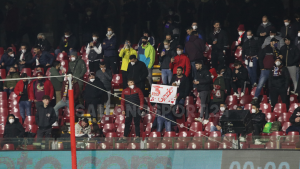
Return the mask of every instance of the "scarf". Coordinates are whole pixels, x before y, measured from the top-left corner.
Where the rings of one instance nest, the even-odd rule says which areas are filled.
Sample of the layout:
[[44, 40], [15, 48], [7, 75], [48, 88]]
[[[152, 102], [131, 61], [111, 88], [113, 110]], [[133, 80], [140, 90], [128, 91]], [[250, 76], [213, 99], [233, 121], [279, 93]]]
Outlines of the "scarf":
[[272, 70], [273, 72], [273, 76], [278, 76], [282, 75], [282, 67], [281, 66], [279, 67], [274, 66], [274, 69]]
[[116, 34], [112, 33], [111, 35], [106, 34], [106, 36], [108, 39], [109, 40]]
[[214, 29], [214, 30], [213, 34], [215, 39], [219, 38], [218, 37], [219, 32], [220, 34], [221, 28], [217, 28], [219, 29]]
[[[67, 80], [65, 84], [65, 90], [63, 96], [64, 97], [66, 97], [68, 92], [69, 85], [69, 81]], [[74, 83], [74, 82], [72, 79], [72, 87]]]
[[245, 32], [243, 34], [239, 36], [238, 41], [238, 45], [240, 45], [242, 40], [242, 36], [243, 36]]
[[64, 41], [65, 45], [64, 47], [68, 47], [68, 38], [70, 37], [66, 38], [68, 37], [64, 37]]

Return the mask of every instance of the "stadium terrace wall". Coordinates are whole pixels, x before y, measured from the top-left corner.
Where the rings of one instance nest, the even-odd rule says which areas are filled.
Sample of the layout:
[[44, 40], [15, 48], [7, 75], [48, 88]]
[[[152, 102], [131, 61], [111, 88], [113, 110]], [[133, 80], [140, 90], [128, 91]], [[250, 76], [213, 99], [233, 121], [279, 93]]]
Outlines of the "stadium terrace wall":
[[[163, 151], [157, 150], [115, 150], [111, 151], [77, 151], [77, 159], [78, 169], [107, 169], [143, 169], [152, 168], [158, 169], [162, 168], [167, 169], [181, 169], [185, 168], [190, 169], [271, 169], [298, 169], [300, 156], [298, 151], [258, 150], [175, 150]], [[14, 169], [15, 168], [33, 168], [37, 169], [46, 168], [62, 169], [67, 168], [71, 168], [71, 151], [1, 151], [0, 156], [0, 168]]]

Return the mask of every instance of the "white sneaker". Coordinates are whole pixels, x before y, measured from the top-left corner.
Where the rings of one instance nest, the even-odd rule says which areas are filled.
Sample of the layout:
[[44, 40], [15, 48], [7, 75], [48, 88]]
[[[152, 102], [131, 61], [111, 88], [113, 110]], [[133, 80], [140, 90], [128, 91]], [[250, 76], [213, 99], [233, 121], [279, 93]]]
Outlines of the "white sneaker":
[[58, 126], [58, 122], [56, 120], [56, 122], [51, 125], [53, 126]]
[[241, 97], [245, 96], [244, 95], [244, 92], [241, 92]]
[[203, 123], [203, 125], [205, 125], [210, 121], [208, 120], [204, 120]]
[[238, 97], [239, 95], [239, 94], [235, 92], [233, 95]]
[[245, 137], [240, 136], [239, 138], [240, 142], [246, 142], [246, 141]]
[[253, 144], [257, 145], [261, 145], [262, 143], [259, 139], [255, 139], [255, 143]]
[[293, 91], [289, 91], [292, 93], [290, 94], [295, 94], [295, 92]]
[[199, 117], [194, 119], [196, 120], [195, 121], [201, 122], [202, 124], [203, 120], [203, 119]]
[[254, 82], [253, 87], [257, 87], [257, 83], [255, 83]]

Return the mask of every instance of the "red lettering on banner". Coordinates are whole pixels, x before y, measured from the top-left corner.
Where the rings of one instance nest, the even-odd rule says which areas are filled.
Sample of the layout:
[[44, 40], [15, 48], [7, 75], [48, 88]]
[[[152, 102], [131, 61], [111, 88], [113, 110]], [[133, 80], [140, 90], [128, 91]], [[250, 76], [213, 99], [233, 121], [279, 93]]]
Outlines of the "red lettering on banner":
[[154, 96], [159, 96], [160, 94], [160, 89], [164, 87], [157, 86], [153, 86], [154, 89], [155, 87], [155, 92], [152, 92], [151, 95]]

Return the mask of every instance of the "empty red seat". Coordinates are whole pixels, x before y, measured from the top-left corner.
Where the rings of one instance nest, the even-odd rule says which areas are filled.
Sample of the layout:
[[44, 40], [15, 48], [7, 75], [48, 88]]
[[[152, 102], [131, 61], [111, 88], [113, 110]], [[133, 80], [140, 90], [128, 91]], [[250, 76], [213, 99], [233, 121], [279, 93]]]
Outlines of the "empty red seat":
[[292, 131], [287, 134], [285, 142], [291, 142], [295, 143], [299, 142], [300, 138], [299, 140], [299, 132], [293, 131]]
[[183, 131], [179, 133], [178, 137], [178, 141], [181, 142], [189, 142], [190, 141], [192, 136], [191, 135], [189, 131]]
[[14, 145], [15, 144], [4, 144], [2, 150], [15, 150]]
[[[7, 120], [7, 114], [6, 116], [2, 115], [0, 115], [0, 124], [1, 126], [6, 124]], [[1, 134], [1, 133], [0, 132], [0, 134]]]
[[140, 143], [130, 143], [127, 145], [127, 149], [140, 149]]
[[112, 115], [103, 115], [101, 119], [101, 126], [102, 128], [105, 124], [109, 123], [113, 123], [114, 121], [114, 116]]
[[245, 95], [241, 98], [240, 103], [240, 105], [250, 104], [252, 100], [252, 96], [250, 95]]
[[38, 126], [34, 124], [30, 125], [26, 125], [24, 126], [25, 130], [25, 132], [29, 132], [37, 134], [38, 128]]
[[31, 76], [32, 72], [31, 68], [23, 68], [20, 73], [20, 74], [25, 73], [26, 73], [28, 77], [31, 77], [32, 75]]
[[120, 124], [119, 124], [117, 129], [116, 132], [118, 137], [123, 137], [124, 133], [125, 125], [124, 123]]
[[286, 132], [286, 129], [292, 125], [289, 121], [282, 123], [282, 131]]
[[62, 67], [63, 67], [64, 72], [67, 72], [68, 71], [68, 67], [69, 61], [67, 60], [61, 60], [60, 62]]
[[114, 109], [113, 114], [117, 116], [118, 115], [122, 114], [122, 111], [121, 106], [116, 106]]
[[252, 104], [245, 104], [244, 106], [244, 110], [251, 110], [252, 108]]
[[116, 142], [118, 138], [117, 135], [117, 133], [115, 132], [108, 132], [107, 134], [106, 132], [105, 138], [105, 142], [109, 143]]
[[169, 144], [163, 143], [158, 143], [157, 149], [170, 149], [170, 148]]
[[0, 75], [2, 79], [6, 79], [6, 70], [4, 69], [0, 69]]
[[161, 141], [161, 133], [159, 132], [151, 132], [148, 139], [148, 142], [155, 142], [156, 143]]
[[116, 118], [115, 123], [114, 121], [115, 127], [116, 128], [118, 128], [118, 125], [121, 124], [125, 123], [125, 116], [123, 115], [118, 115]]
[[276, 118], [274, 113], [265, 113], [265, 120], [268, 122], [272, 122], [276, 121]]
[[233, 104], [229, 106], [228, 105], [228, 110], [236, 110], [236, 109], [238, 105]]
[[145, 146], [145, 149], [156, 149], [156, 143], [151, 143], [147, 142]]
[[56, 60], [59, 61], [65, 60], [69, 60], [67, 53], [66, 52], [64, 53], [59, 53], [57, 56]]
[[263, 95], [263, 97], [261, 101], [261, 103], [269, 103], [269, 101], [267, 95]]
[[149, 137], [150, 134], [152, 129], [152, 123], [148, 123], [145, 129], [145, 136], [148, 137]]
[[191, 136], [194, 136], [196, 132], [201, 131], [203, 130], [203, 126], [201, 122], [193, 122], [190, 127], [190, 130]]
[[36, 116], [28, 116], [25, 118], [24, 125], [31, 125], [36, 124], [35, 117]]
[[194, 105], [194, 98], [191, 96], [187, 96], [185, 99], [185, 103], [184, 104], [185, 106], [190, 105]]
[[289, 118], [291, 117], [292, 113], [284, 113], [280, 114], [277, 120], [278, 121], [282, 123], [285, 122], [289, 122]]
[[292, 103], [289, 108], [288, 112], [293, 113], [295, 109], [299, 107], [300, 104], [298, 103]]
[[86, 46], [85, 45], [81, 47], [80, 52], [82, 54], [86, 52]]
[[[253, 87], [251, 91], [251, 96], [254, 97], [256, 89], [257, 89], [257, 87]], [[262, 87], [260, 94], [261, 95], [265, 94], [264, 93], [263, 88]]]
[[174, 145], [174, 149], [186, 149], [187, 148], [186, 143], [182, 142], [175, 142]]
[[202, 131], [197, 131], [199, 132], [194, 133], [193, 141], [201, 142], [206, 141], [207, 137], [206, 136], [206, 132]]
[[205, 127], [205, 128], [204, 132], [205, 130], [208, 134], [210, 132], [211, 128], [211, 126], [214, 126], [213, 122], [208, 122]]
[[91, 150], [96, 149], [96, 144], [94, 143], [86, 143], [85, 145], [85, 149], [87, 149]]
[[190, 142], [188, 145], [187, 149], [202, 149], [202, 143], [196, 142]]
[[9, 113], [8, 108], [6, 108], [0, 107], [0, 116], [5, 117], [9, 116], [8, 115], [8, 111]]
[[186, 109], [186, 113], [189, 117], [189, 114], [193, 114], [197, 113], [197, 106], [193, 104], [188, 104], [190, 105], [186, 105], [185, 111]]
[[102, 143], [100, 143], [98, 147], [98, 149], [111, 149], [110, 144], [111, 143], [104, 142]]
[[266, 149], [276, 149], [276, 142], [274, 141], [269, 141], [271, 142], [267, 142], [265, 148]]
[[[35, 77], [37, 73], [37, 69], [36, 67], [33, 71], [33, 76]], [[41, 71], [44, 75], [44, 68], [41, 68]]]
[[114, 148], [117, 149], [125, 149], [125, 143], [115, 143]]
[[221, 137], [221, 132], [219, 131], [214, 131], [209, 134], [209, 138], [207, 138], [211, 141], [216, 141], [220, 142], [222, 138]]
[[205, 142], [204, 147], [204, 149], [218, 149], [218, 143], [217, 142], [209, 141], [207, 142]]
[[5, 92], [0, 92], [0, 99], [3, 100], [7, 100], [7, 93]]
[[284, 103], [277, 103], [274, 108], [273, 112], [277, 114], [278, 115], [282, 113], [287, 112], [286, 104]]
[[196, 105], [197, 109], [200, 109], [201, 107], [201, 101], [199, 97], [197, 97], [196, 101]]
[[235, 58], [235, 59], [240, 60], [242, 56], [242, 48], [237, 48], [234, 54]]
[[148, 123], [152, 123], [154, 120], [152, 115], [150, 114], [146, 114], [143, 118], [143, 123], [144, 127], [146, 127]]
[[232, 147], [231, 143], [229, 142], [222, 142], [221, 144], [220, 142], [218, 149], [231, 149]]
[[198, 122], [194, 120], [196, 119], [194, 118], [197, 118], [201, 115], [198, 113], [189, 113], [187, 118], [186, 125], [187, 123], [187, 127], [191, 127], [191, 124], [194, 122]]
[[260, 106], [260, 110], [263, 112], [261, 113], [266, 113], [271, 112], [271, 105], [268, 103], [261, 103]]
[[113, 90], [114, 89], [120, 89], [122, 86], [123, 82], [122, 78], [122, 74], [114, 74], [112, 80], [111, 85]]
[[232, 142], [233, 140], [237, 140], [237, 134], [235, 133], [226, 133], [223, 139], [223, 141]]
[[171, 132], [165, 132], [164, 134], [163, 141], [166, 142], [172, 142], [173, 139], [175, 139], [176, 135], [174, 131], [169, 131]]
[[105, 125], [104, 123], [103, 130], [103, 134], [106, 135], [106, 133], [110, 132], [114, 132], [115, 131], [115, 127], [113, 123], [106, 123]]
[[5, 129], [5, 125], [6, 123], [2, 124], [0, 124], [0, 135], [2, 139]]
[[297, 95], [292, 94], [291, 96], [290, 94], [290, 104], [294, 103], [298, 103]]
[[225, 101], [225, 102], [228, 107], [231, 105], [237, 105], [237, 96], [231, 95], [227, 96], [227, 97]]
[[[284, 135], [283, 131], [274, 131], [276, 132], [272, 132], [270, 136], [270, 141], [276, 141], [280, 138], [279, 137]], [[283, 139], [284, 138], [279, 139], [282, 141]]]

